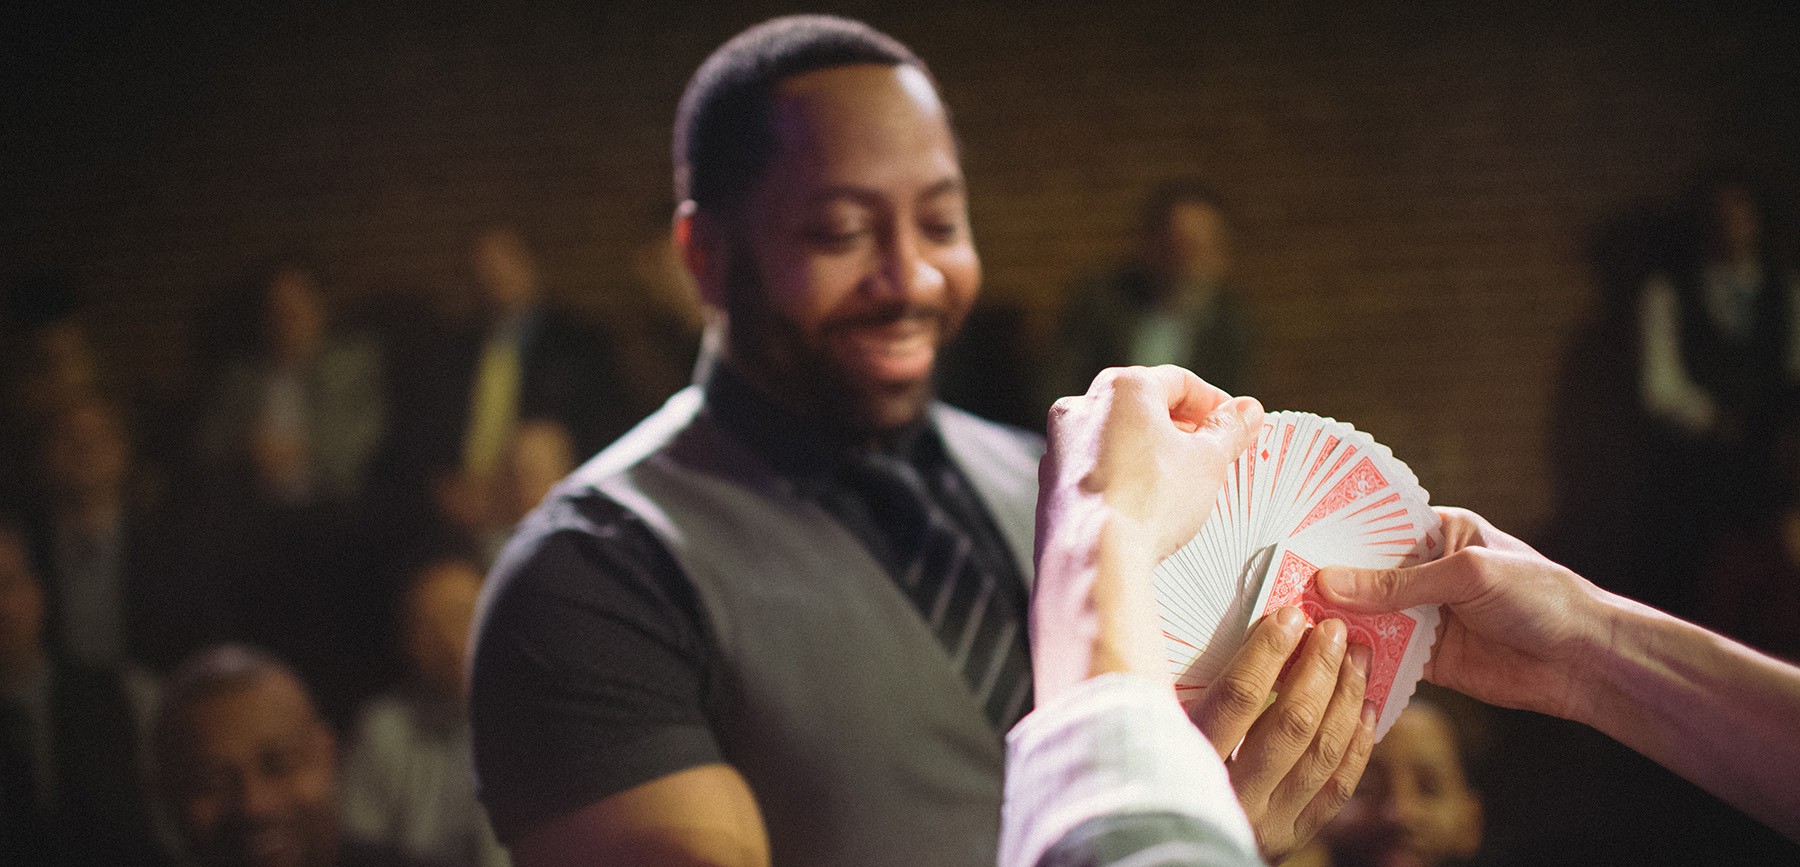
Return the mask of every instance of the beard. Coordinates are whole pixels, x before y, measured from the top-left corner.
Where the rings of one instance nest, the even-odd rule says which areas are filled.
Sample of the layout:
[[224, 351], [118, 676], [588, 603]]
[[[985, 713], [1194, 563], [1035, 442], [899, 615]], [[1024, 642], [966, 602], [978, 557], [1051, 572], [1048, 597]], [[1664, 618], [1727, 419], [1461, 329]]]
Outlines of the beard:
[[864, 305], [851, 304], [831, 315], [810, 332], [772, 302], [766, 285], [749, 255], [733, 255], [728, 267], [726, 360], [734, 369], [781, 406], [820, 426], [854, 436], [877, 437], [917, 424], [934, 397], [935, 363], [931, 375], [904, 381], [878, 381], [855, 373], [829, 349], [846, 334], [871, 327], [907, 324], [933, 329], [939, 349], [959, 330], [967, 310], [895, 300]]

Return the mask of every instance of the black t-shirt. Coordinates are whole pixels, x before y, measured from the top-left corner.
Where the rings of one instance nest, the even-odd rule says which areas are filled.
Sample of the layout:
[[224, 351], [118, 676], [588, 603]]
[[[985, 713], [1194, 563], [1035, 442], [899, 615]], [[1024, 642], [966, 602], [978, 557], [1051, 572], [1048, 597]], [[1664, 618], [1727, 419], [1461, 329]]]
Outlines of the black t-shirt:
[[[595, 491], [560, 492], [527, 518], [495, 570], [474, 661], [471, 712], [479, 794], [502, 841], [511, 842], [534, 825], [635, 786], [692, 767], [724, 761], [707, 714], [719, 662], [694, 590], [675, 560], [640, 517]], [[707, 384], [705, 411], [844, 523], [892, 573], [902, 560], [880, 506], [844, 482], [843, 467], [863, 447], [785, 413], [722, 369]], [[919, 473], [936, 502], [969, 533], [975, 550], [1011, 588], [1025, 586], [1004, 539], [931, 427], [924, 425], [882, 445], [904, 457]], [[1024, 620], [1024, 593], [1007, 600]]]

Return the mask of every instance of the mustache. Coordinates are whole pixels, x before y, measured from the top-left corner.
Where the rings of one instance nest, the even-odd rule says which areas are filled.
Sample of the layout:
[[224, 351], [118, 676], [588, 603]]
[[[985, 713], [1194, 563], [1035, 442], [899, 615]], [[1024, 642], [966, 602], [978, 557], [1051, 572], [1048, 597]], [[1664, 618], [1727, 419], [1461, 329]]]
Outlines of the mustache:
[[935, 324], [941, 329], [947, 331], [950, 323], [950, 311], [942, 305], [926, 304], [903, 301], [888, 301], [865, 309], [834, 316], [824, 323], [826, 330], [834, 330], [884, 326], [902, 323]]

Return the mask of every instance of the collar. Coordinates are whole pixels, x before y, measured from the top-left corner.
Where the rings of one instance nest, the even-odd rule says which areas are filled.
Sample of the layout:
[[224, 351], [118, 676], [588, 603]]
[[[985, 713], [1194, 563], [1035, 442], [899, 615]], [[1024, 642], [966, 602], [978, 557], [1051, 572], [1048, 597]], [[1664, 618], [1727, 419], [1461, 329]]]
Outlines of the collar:
[[723, 363], [712, 369], [704, 384], [706, 408], [721, 425], [737, 437], [780, 474], [793, 480], [802, 492], [817, 492], [844, 464], [871, 453], [886, 453], [917, 465], [942, 451], [941, 439], [928, 411], [924, 418], [883, 438], [880, 444], [871, 444], [842, 424], [802, 413], [776, 403]]

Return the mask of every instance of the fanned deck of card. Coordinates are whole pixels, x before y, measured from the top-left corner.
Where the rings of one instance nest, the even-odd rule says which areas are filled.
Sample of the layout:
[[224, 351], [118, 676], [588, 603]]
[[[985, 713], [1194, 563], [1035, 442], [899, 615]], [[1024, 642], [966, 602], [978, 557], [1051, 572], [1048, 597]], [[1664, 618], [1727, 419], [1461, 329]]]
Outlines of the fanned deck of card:
[[1153, 579], [1178, 695], [1186, 705], [1197, 701], [1244, 641], [1250, 625], [1267, 610], [1296, 605], [1312, 624], [1334, 616], [1348, 625], [1351, 643], [1367, 643], [1372, 649], [1367, 697], [1377, 703], [1377, 737], [1383, 736], [1413, 694], [1434, 642], [1439, 617], [1434, 605], [1374, 616], [1337, 610], [1317, 594], [1314, 576], [1324, 566], [1381, 567], [1414, 565], [1437, 557], [1443, 549], [1440, 523], [1416, 477], [1391, 451], [1351, 425], [1307, 413], [1271, 412], [1254, 446], [1234, 463], [1202, 532], [1158, 566]]

